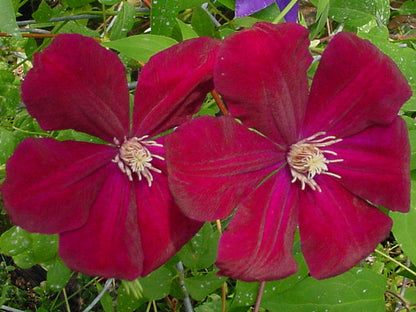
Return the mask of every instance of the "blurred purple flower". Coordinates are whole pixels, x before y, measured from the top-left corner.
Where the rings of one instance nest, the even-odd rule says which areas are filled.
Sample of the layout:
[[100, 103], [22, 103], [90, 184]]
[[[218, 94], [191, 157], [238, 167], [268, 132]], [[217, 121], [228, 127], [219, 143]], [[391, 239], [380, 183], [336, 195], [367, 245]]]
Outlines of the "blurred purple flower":
[[[278, 3], [277, 4], [280, 10], [283, 10], [290, 2], [290, 0], [236, 0], [235, 8], [237, 17], [243, 17], [254, 13], [261, 10], [274, 3]], [[287, 22], [296, 22], [298, 14], [298, 3], [296, 3], [294, 7], [286, 14], [285, 18]]]

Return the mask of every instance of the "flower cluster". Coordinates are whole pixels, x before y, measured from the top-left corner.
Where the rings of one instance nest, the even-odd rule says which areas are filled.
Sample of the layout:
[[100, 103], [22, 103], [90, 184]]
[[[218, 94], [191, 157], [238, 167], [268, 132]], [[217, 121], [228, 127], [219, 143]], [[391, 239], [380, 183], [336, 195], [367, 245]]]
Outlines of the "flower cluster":
[[[221, 274], [248, 281], [261, 281], [285, 278], [297, 271], [297, 265], [291, 253], [295, 232], [299, 229], [302, 250], [312, 276], [321, 279], [343, 273], [371, 252], [389, 233], [392, 223], [390, 218], [376, 207], [380, 205], [391, 210], [405, 212], [409, 210], [409, 145], [406, 126], [397, 114], [401, 106], [412, 94], [407, 82], [394, 63], [368, 42], [348, 33], [340, 33], [331, 40], [323, 55], [310, 88], [307, 71], [311, 63], [307, 30], [295, 23], [278, 24], [258, 23], [252, 28], [231, 35], [221, 42], [208, 38], [186, 40], [152, 57], [141, 71], [131, 114], [125, 69], [116, 54], [99, 46], [94, 40], [78, 35], [59, 35], [43, 53], [35, 54], [34, 64], [22, 86], [22, 98], [28, 110], [44, 130], [74, 129], [96, 137], [101, 143], [56, 140], [49, 138], [30, 138], [23, 141], [7, 163], [7, 177], [1, 189], [6, 209], [13, 222], [29, 231], [60, 234], [59, 253], [68, 266], [87, 274], [130, 279], [146, 275], [164, 263], [196, 233], [204, 222], [234, 216], [220, 240], [217, 263]], [[191, 118], [199, 109], [207, 93], [214, 88], [221, 94], [232, 116]], [[176, 127], [172, 133], [161, 135]]]

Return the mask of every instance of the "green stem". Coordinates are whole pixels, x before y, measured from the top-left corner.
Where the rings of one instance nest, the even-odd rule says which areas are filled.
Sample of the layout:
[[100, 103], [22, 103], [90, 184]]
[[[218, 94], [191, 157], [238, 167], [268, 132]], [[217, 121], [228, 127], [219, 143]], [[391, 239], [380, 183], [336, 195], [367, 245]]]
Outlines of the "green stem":
[[391, 257], [376, 249], [375, 252], [383, 256], [396, 264], [413, 275], [416, 276], [416, 272], [412, 270], [400, 262]]
[[297, 0], [292, 0], [281, 12], [273, 21], [272, 23], [274, 24], [278, 24], [284, 17], [294, 6], [296, 4]]
[[66, 310], [69, 312], [71, 312], [68, 299], [65, 288], [62, 289], [63, 292], [65, 304]]

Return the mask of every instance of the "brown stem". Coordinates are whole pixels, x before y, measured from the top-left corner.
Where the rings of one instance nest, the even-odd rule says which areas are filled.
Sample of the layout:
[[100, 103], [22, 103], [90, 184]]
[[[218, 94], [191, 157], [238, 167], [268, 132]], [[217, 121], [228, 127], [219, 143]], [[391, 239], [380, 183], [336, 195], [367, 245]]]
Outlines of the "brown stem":
[[[57, 34], [40, 34], [30, 33], [28, 34], [21, 34], [22, 37], [33, 38], [53, 38], [59, 35]], [[5, 33], [0, 33], [0, 37], [12, 37], [12, 35]], [[92, 38], [99, 42], [101, 42], [101, 39], [99, 38]]]
[[264, 290], [265, 284], [267, 282], [263, 281], [261, 282], [260, 283], [259, 288], [257, 296], [256, 301], [253, 312], [259, 312], [261, 301]]
[[150, 0], [142, 0], [145, 5], [150, 9], [152, 8], [152, 5]]
[[218, 93], [214, 90], [212, 92], [211, 90], [211, 95], [212, 95], [216, 103], [220, 110], [223, 115], [228, 116], [230, 115], [230, 113], [221, 99]]

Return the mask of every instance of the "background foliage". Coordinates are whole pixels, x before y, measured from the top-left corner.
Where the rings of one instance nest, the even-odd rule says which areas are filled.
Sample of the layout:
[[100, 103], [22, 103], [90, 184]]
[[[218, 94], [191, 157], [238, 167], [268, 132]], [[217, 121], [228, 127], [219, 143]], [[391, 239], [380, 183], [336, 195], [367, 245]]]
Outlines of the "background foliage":
[[[128, 71], [128, 78], [134, 87], [141, 66], [155, 53], [183, 40], [200, 36], [208, 36], [221, 39], [260, 20], [273, 21], [279, 13], [278, 7], [273, 5], [249, 17], [234, 18], [234, 0], [146, 0], [141, 1], [99, 0], [0, 0], [0, 184], [5, 176], [5, 163], [19, 142], [27, 137], [52, 137], [62, 140], [89, 140], [88, 136], [71, 130], [44, 132], [21, 105], [20, 84], [25, 74], [30, 68], [33, 54], [48, 45], [52, 37], [60, 33], [77, 33], [100, 39], [102, 45], [118, 52]], [[298, 273], [283, 280], [265, 283], [260, 311], [353, 312], [409, 311], [416, 310], [416, 266], [412, 264], [416, 259], [416, 41], [416, 1], [362, 0], [312, 0], [300, 2], [299, 22], [310, 29], [311, 53], [319, 56], [325, 48], [330, 35], [341, 30], [353, 31], [363, 38], [368, 39], [396, 62], [411, 85], [415, 95], [403, 106], [401, 113], [407, 122], [412, 149], [412, 197], [411, 210], [409, 214], [389, 213], [395, 222], [391, 236], [377, 248], [375, 252], [350, 271], [334, 278], [318, 281], [310, 278], [297, 243], [293, 252], [301, 267]], [[58, 237], [29, 233], [10, 224], [4, 210], [0, 210], [0, 307], [30, 311], [83, 311], [106, 286], [94, 311], [191, 311], [190, 304], [196, 312], [224, 311], [239, 312], [250, 311], [256, 300], [259, 287], [259, 283], [247, 283], [217, 276], [215, 262], [219, 231], [215, 224], [206, 224], [196, 236], [169, 262], [148, 276], [132, 282], [110, 280], [104, 285], [104, 281], [73, 272], [65, 266], [57, 254]], [[214, 102], [208, 98], [199, 115], [218, 113]], [[312, 66], [310, 72], [312, 76], [316, 66]]]

